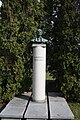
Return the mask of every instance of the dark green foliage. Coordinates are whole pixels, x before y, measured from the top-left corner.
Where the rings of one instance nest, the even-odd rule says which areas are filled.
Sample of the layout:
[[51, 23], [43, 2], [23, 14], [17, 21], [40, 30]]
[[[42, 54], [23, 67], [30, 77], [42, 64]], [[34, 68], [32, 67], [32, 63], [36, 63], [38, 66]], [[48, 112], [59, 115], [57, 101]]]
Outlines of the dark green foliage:
[[1, 23], [0, 26], [1, 29], [0, 34], [0, 97], [5, 100], [9, 100], [16, 95], [25, 90], [28, 91], [29, 91], [31, 87], [32, 71], [32, 51], [31, 46], [29, 43], [30, 40], [34, 37], [35, 37], [35, 32], [40, 23], [41, 26], [44, 16], [43, 7], [44, 9], [43, 1], [39, 4], [38, 2], [34, 3], [33, 0], [16, 0], [18, 1], [12, 0], [3, 0], [3, 5], [1, 9], [2, 17]]
[[[16, 0], [18, 1], [12, 0], [3, 0], [3, 5], [1, 9], [2, 14], [2, 18], [0, 26], [1, 30], [0, 33], [0, 97], [5, 100], [9, 100], [10, 99], [17, 94], [25, 90], [27, 91], [31, 89], [32, 67], [32, 49], [29, 43], [29, 42], [32, 38], [36, 37], [35, 32], [37, 28], [43, 28], [43, 26], [46, 32], [45, 36], [49, 41], [49, 43], [47, 47], [47, 63], [49, 72], [53, 75], [53, 77], [57, 79], [58, 86], [68, 100], [69, 99], [79, 101], [80, 101], [80, 48], [78, 44], [80, 43], [80, 11], [78, 2], [70, 0], [41, 0], [40, 4], [37, 1], [33, 0]], [[44, 7], [45, 4], [45, 9]]]
[[[48, 20], [47, 25], [49, 29], [47, 29], [47, 35], [50, 42], [48, 50], [48, 54], [49, 60], [48, 58], [49, 69], [50, 73], [55, 77], [58, 82], [60, 89], [63, 93], [67, 99], [76, 100], [76, 101], [80, 101], [80, 49], [78, 45], [79, 42], [80, 44], [80, 13], [77, 12], [76, 9], [77, 8], [75, 0], [59, 0], [55, 1], [55, 0], [53, 2], [51, 1], [48, 2], [49, 6], [51, 6], [52, 10], [51, 8], [50, 11], [47, 11]], [[53, 10], [55, 10], [55, 14], [53, 14]], [[52, 26], [51, 21], [53, 21], [53, 25]]]

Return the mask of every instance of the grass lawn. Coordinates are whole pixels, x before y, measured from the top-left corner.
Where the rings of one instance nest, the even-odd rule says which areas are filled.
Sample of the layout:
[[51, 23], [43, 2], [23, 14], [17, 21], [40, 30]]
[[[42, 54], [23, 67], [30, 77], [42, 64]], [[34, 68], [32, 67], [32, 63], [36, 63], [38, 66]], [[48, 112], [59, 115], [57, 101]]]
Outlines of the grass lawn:
[[48, 71], [46, 74], [46, 80], [53, 80], [53, 78]]
[[73, 120], [80, 120], [80, 103], [76, 103], [72, 102], [73, 103], [70, 102], [68, 103], [75, 117], [75, 119]]

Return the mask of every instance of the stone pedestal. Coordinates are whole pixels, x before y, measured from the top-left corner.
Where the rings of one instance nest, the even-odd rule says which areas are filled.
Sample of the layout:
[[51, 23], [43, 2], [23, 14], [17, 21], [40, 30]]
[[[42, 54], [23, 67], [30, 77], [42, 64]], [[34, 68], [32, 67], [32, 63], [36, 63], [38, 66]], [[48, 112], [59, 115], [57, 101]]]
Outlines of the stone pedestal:
[[33, 49], [33, 71], [32, 86], [32, 92], [33, 96], [32, 94], [32, 100], [37, 102], [41, 102], [45, 101], [45, 83], [46, 69], [46, 44], [45, 44], [36, 43], [32, 45]]
[[31, 101], [31, 94], [33, 93], [26, 93], [18, 97], [13, 98], [6, 106], [0, 114], [0, 119], [3, 120], [73, 120], [74, 118], [74, 116], [68, 105], [66, 101], [63, 97], [59, 96], [61, 95], [60, 93], [50, 92], [46, 94], [48, 95], [46, 96], [47, 98], [45, 103], [39, 103]]

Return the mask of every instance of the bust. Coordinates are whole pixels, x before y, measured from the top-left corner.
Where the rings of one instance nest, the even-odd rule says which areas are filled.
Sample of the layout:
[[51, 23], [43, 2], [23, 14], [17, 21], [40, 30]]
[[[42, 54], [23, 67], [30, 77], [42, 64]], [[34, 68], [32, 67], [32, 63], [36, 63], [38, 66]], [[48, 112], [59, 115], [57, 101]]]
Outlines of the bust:
[[40, 29], [39, 28], [36, 32], [37, 34], [37, 38], [31, 40], [32, 42], [41, 43], [47, 43], [49, 41], [46, 39], [42, 38], [43, 31]]

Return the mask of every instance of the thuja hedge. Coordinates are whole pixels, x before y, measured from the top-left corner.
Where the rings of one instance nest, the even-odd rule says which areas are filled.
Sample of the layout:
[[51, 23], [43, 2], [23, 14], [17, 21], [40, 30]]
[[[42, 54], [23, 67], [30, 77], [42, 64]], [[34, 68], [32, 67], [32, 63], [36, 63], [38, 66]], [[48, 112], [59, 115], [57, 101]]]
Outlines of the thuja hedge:
[[[63, 94], [67, 100], [74, 100], [80, 102], [80, 45], [80, 9], [78, 5], [79, 5], [78, 1], [76, 2], [73, 0], [73, 3], [72, 0], [55, 0], [53, 1], [47, 1], [47, 5], [46, 3], [48, 9], [47, 10], [47, 30], [46, 34], [49, 40], [49, 45], [47, 55], [48, 53], [48, 65], [49, 71], [53, 76], [56, 80], [57, 85], [59, 89]], [[52, 14], [53, 12], [54, 9], [54, 14]], [[49, 12], [49, 8], [51, 8], [50, 10]], [[49, 24], [50, 23], [52, 24]]]
[[25, 89], [25, 91], [29, 91], [31, 88], [32, 70], [32, 49], [30, 44], [29, 43], [30, 40], [34, 37], [35, 37], [35, 33], [38, 26], [42, 24], [44, 14], [43, 13], [43, 9], [44, 5], [43, 4], [43, 0], [40, 5], [38, 2], [33, 3], [35, 2], [32, 0], [23, 0], [25, 1], [17, 0], [18, 1], [12, 0], [5, 0], [1, 2], [3, 2], [3, 5], [1, 9], [1, 13], [2, 17], [0, 25], [1, 30], [0, 33], [0, 98], [7, 101], [14, 97], [14, 96], [19, 94], [23, 92]]
[[[18, 33], [19, 27], [22, 27], [16, 24], [8, 25], [6, 23], [6, 27], [3, 24], [2, 29], [3, 27], [4, 26], [4, 29], [0, 32], [2, 32], [1, 37], [0, 54], [0, 94], [1, 98], [5, 100], [9, 100], [14, 96], [20, 93], [20, 91], [22, 91], [23, 86], [22, 86], [25, 80], [26, 80], [26, 88], [27, 90], [29, 86], [30, 87], [27, 83], [30, 79], [31, 75], [31, 52], [30, 47], [31, 46], [27, 45], [27, 40], [29, 39], [26, 32], [22, 31], [20, 34]], [[16, 28], [17, 26], [17, 30]]]

